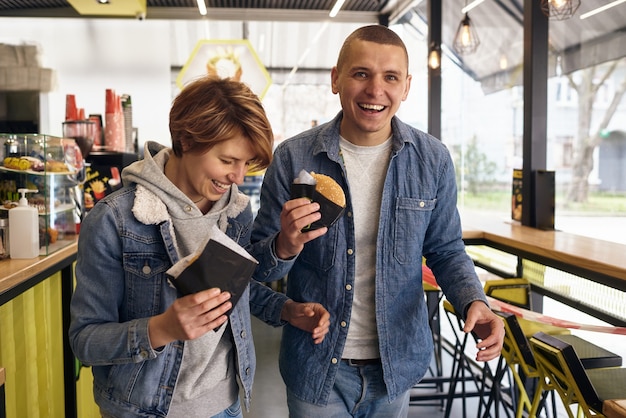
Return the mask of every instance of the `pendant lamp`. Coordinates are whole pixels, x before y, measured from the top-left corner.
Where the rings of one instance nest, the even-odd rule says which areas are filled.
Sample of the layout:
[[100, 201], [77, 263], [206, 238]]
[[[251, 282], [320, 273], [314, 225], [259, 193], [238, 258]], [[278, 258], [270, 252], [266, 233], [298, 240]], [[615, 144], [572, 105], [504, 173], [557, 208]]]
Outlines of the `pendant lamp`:
[[433, 42], [430, 46], [429, 50], [428, 61], [428, 65], [431, 69], [435, 70], [441, 67], [441, 49]]
[[556, 20], [563, 20], [571, 18], [574, 15], [581, 3], [581, 0], [541, 0], [541, 7], [543, 12], [549, 19]]
[[466, 13], [460, 23], [456, 32], [453, 45], [454, 50], [460, 55], [467, 55], [475, 52], [480, 44], [480, 41], [477, 33], [468, 13]]

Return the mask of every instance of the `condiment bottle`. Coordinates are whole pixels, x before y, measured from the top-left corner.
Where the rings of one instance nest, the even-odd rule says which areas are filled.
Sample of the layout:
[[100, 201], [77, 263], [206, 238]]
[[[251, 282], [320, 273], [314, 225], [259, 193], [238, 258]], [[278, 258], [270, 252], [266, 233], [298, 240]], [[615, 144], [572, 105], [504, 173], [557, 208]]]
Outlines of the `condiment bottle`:
[[21, 196], [19, 200], [18, 206], [9, 210], [9, 223], [10, 257], [13, 259], [25, 259], [34, 258], [39, 256], [39, 232], [38, 211], [35, 207], [29, 206], [26, 197], [26, 193], [35, 193], [39, 191], [21, 188], [17, 190]]

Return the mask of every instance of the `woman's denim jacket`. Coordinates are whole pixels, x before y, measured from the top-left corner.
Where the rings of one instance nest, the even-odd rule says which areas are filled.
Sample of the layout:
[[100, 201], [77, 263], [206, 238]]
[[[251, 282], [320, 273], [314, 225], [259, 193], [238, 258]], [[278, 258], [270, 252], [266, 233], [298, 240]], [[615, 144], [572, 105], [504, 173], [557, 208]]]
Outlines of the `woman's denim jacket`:
[[[78, 261], [76, 266], [77, 286], [71, 302], [71, 324], [69, 336], [72, 349], [81, 362], [92, 367], [94, 378], [94, 394], [98, 404], [112, 417], [164, 417], [167, 413], [182, 360], [183, 342], [177, 341], [153, 351], [148, 338], [148, 319], [165, 311], [177, 297], [177, 291], [168, 284], [165, 273], [178, 259], [168, 221], [155, 225], [145, 225], [132, 216], [135, 188], [131, 186], [109, 196], [95, 206], [82, 224], [78, 246]], [[256, 363], [250, 320], [251, 312], [267, 323], [275, 326], [282, 325], [280, 314], [286, 297], [273, 291], [266, 286], [253, 281], [229, 316], [229, 321], [236, 351], [237, 371], [243, 387], [245, 404], [249, 404]], [[230, 218], [226, 234], [242, 245], [248, 243], [253, 215], [249, 207], [236, 218]]]
[[[260, 209], [253, 226], [252, 241], [269, 249], [263, 254], [271, 254], [259, 268], [257, 279], [265, 281], [276, 280], [288, 274], [287, 295], [297, 301], [321, 302], [331, 314], [331, 329], [322, 344], [316, 345], [301, 331], [290, 326], [284, 327], [280, 355], [280, 371], [289, 390], [306, 402], [325, 405], [332, 387], [346, 340], [352, 307], [355, 264], [355, 237], [349, 186], [339, 147], [339, 128], [342, 112], [333, 121], [310, 130], [280, 144], [276, 149], [273, 163], [266, 172], [261, 194]], [[478, 300], [486, 301], [472, 261], [465, 252], [460, 221], [456, 206], [456, 188], [454, 167], [448, 151], [440, 141], [399, 121], [395, 116], [392, 121], [393, 135], [392, 153], [384, 185], [378, 230], [378, 250], [376, 256], [376, 286], [375, 307], [382, 367], [390, 401], [408, 390], [422, 378], [428, 368], [433, 350], [422, 283], [422, 255], [426, 258], [447, 298], [459, 312], [465, 312], [471, 302]], [[337, 180], [346, 193], [347, 205], [344, 215], [325, 235], [306, 244], [303, 250], [294, 260], [277, 260], [272, 244], [280, 227], [280, 213], [282, 206], [290, 197], [290, 185], [302, 169], [328, 175]]]

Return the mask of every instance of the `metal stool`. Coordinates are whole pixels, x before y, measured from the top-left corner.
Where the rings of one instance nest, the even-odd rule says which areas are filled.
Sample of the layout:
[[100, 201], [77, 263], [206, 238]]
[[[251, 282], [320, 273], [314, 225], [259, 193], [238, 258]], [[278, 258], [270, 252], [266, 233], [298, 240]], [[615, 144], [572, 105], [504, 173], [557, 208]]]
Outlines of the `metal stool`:
[[444, 400], [447, 394], [443, 392], [443, 386], [446, 381], [449, 381], [449, 377], [444, 377], [442, 359], [443, 352], [441, 336], [440, 313], [440, 303], [443, 297], [443, 293], [438, 285], [430, 268], [423, 264], [422, 267], [422, 275], [423, 287], [428, 313], [428, 319], [434, 346], [434, 368], [429, 368], [430, 377], [423, 378], [414, 388], [417, 389], [432, 389], [435, 391], [417, 394], [412, 394], [410, 398], [410, 405], [430, 405], [429, 401], [437, 401], [433, 405], [443, 406]]
[[[466, 401], [468, 397], [479, 397], [479, 416], [483, 406], [487, 407], [487, 402], [484, 397], [490, 395], [490, 391], [486, 390], [485, 382], [489, 379], [493, 380], [494, 374], [491, 370], [488, 362], [481, 366], [474, 365], [464, 352], [471, 335], [476, 342], [479, 339], [472, 333], [463, 333], [463, 320], [448, 300], [444, 300], [443, 307], [454, 334], [455, 339], [454, 343], [452, 369], [450, 379], [450, 384], [446, 401], [444, 416], [447, 418], [450, 416], [452, 404], [455, 398], [461, 398], [462, 404], [462, 413], [464, 417], [468, 416], [467, 412]], [[470, 391], [468, 390], [466, 382], [472, 383], [475, 389]], [[460, 392], [457, 392], [457, 384], [461, 385]], [[479, 374], [475, 371], [480, 368]]]

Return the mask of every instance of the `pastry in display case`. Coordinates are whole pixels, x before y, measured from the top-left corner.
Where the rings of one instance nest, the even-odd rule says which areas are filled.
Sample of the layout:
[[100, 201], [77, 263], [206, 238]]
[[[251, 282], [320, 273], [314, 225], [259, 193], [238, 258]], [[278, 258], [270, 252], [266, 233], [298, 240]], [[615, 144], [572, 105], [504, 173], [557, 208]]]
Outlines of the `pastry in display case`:
[[73, 139], [56, 137], [42, 134], [0, 134], [0, 218], [9, 218], [9, 211], [18, 205], [19, 196], [18, 189], [37, 190], [27, 195], [28, 205], [38, 210], [40, 255], [47, 255], [75, 241], [80, 225], [82, 202], [82, 184], [85, 174], [85, 166], [80, 149]]

